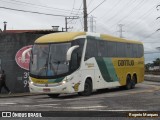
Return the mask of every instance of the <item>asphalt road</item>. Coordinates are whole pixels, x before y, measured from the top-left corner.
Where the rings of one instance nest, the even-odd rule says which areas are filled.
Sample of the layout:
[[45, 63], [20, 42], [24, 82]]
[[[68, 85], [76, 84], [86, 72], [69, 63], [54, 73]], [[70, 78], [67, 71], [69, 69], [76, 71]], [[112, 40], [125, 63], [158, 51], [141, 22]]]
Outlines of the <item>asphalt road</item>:
[[10, 98], [1, 98], [0, 103], [0, 111], [23, 111], [21, 112], [29, 111], [33, 112], [34, 111], [39, 112], [44, 111], [48, 111], [48, 113], [51, 113], [57, 111], [58, 115], [62, 115], [63, 117], [63, 114], [59, 114], [58, 111], [64, 111], [64, 115], [66, 115], [65, 111], [72, 111], [69, 113], [74, 113], [74, 115], [77, 111], [77, 116], [80, 110], [83, 114], [83, 111], [88, 111], [92, 112], [88, 114], [94, 114], [95, 111], [100, 113], [101, 112], [107, 111], [111, 113], [111, 112], [136, 111], [160, 111], [160, 83], [156, 82], [148, 82], [146, 81], [144, 82], [136, 85], [135, 89], [128, 90], [124, 90], [119, 88], [109, 89], [96, 92], [95, 92], [90, 96], [84, 97], [86, 96], [78, 96], [77, 94], [61, 95], [60, 97], [56, 98], [51, 98], [46, 95], [27, 96], [23, 96]]

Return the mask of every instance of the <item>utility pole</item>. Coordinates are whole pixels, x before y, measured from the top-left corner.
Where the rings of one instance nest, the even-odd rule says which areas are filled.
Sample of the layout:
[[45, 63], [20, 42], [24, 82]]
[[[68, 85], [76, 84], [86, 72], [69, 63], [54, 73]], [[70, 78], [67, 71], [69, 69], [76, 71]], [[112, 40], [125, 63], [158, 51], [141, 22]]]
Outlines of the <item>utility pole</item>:
[[[71, 20], [76, 19], [78, 19], [80, 17], [65, 17], [65, 27], [67, 33], [68, 29], [71, 29], [69, 28], [68, 27], [68, 19], [73, 19]], [[64, 28], [62, 28], [62, 32], [63, 30]]]
[[88, 18], [90, 18], [90, 32], [96, 32], [96, 20], [94, 19], [95, 17], [91, 15], [92, 16]]
[[90, 21], [90, 31], [93, 32], [93, 16], [91, 16]]
[[87, 10], [86, 0], [83, 0], [83, 6], [84, 18], [84, 31], [87, 32], [88, 31], [87, 18], [88, 17]]
[[120, 33], [119, 37], [122, 38], [123, 38], [123, 37], [122, 33], [126, 31], [123, 31], [123, 28], [121, 28], [125, 25], [121, 24], [117, 25], [119, 26], [119, 31], [118, 32]]

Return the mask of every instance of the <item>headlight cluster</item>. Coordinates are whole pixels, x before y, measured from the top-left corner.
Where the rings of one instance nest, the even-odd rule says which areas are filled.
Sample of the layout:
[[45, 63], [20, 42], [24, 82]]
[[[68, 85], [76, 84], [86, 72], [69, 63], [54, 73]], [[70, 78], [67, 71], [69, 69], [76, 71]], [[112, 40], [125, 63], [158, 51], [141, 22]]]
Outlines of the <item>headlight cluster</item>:
[[33, 82], [29, 76], [29, 83], [33, 84]]
[[61, 82], [60, 81], [61, 85], [66, 83], [67, 82], [71, 81], [73, 78], [73, 76], [67, 76], [69, 77], [65, 77], [67, 78]]

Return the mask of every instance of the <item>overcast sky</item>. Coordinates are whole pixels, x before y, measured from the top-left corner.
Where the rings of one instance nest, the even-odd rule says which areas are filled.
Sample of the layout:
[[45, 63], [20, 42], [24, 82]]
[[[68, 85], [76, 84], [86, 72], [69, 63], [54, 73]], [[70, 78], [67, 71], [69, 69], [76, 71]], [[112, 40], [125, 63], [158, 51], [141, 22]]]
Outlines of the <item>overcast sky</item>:
[[[106, 0], [103, 2], [105, 0], [87, 0], [87, 10], [89, 14], [89, 17], [94, 16], [94, 32], [110, 34], [115, 36], [119, 36], [119, 24], [123, 25], [122, 30], [123, 28], [123, 37], [129, 39], [138, 40], [144, 43], [145, 52], [158, 52], [155, 47], [160, 47], [160, 30], [156, 31], [160, 28], [160, 18], [158, 19], [156, 18], [160, 16], [160, 7], [156, 8], [160, 3], [160, 0]], [[69, 19], [68, 27], [74, 28], [69, 31], [83, 31], [83, 9], [82, 0], [24, 0], [0, 0], [0, 7], [4, 7], [9, 8], [22, 10], [38, 12], [42, 13], [58, 15], [67, 16], [78, 16], [81, 18], [70, 21]], [[65, 25], [65, 17], [51, 16], [29, 13], [14, 11], [0, 8], [0, 29], [4, 30], [3, 29], [3, 22], [7, 20], [7, 29], [51, 29], [51, 26], [60, 26], [60, 31]], [[152, 62], [155, 58], [160, 57], [160, 53], [154, 53], [150, 54], [145, 54], [146, 62]], [[89, 28], [90, 31], [90, 17], [88, 20]], [[97, 7], [100, 3], [101, 5]], [[92, 12], [90, 11], [95, 10]]]

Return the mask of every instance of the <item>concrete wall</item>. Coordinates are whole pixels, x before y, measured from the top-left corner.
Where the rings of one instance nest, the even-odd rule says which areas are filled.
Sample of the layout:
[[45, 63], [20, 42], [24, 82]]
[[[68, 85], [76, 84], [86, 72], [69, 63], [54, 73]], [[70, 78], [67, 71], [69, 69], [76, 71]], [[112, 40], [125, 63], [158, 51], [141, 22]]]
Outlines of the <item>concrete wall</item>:
[[[6, 83], [9, 88], [12, 91], [10, 92], [16, 93], [27, 92], [29, 91], [27, 82], [28, 80], [28, 71], [23, 69], [18, 66], [15, 60], [15, 56], [19, 49], [20, 49], [25, 46], [29, 45], [33, 45], [34, 42], [36, 38], [40, 37], [41, 36], [45, 34], [24, 33], [21, 33], [17, 34], [13, 33], [7, 34], [1, 33], [0, 36], [0, 57], [2, 69], [4, 69], [6, 74]], [[4, 93], [6, 92], [3, 88], [2, 91]]]
[[160, 82], [160, 75], [155, 75], [149, 74], [144, 76], [145, 81]]

